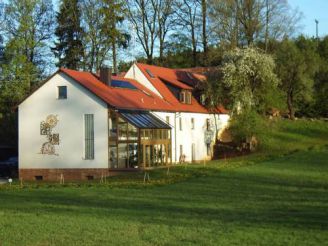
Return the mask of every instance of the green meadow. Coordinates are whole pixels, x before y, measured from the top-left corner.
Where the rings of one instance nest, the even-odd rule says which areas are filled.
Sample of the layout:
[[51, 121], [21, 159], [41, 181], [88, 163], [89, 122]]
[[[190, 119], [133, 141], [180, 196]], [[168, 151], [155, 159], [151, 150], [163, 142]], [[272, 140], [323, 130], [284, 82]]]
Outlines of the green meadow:
[[178, 245], [325, 245], [328, 241], [328, 122], [299, 120], [294, 122], [286, 120], [271, 122], [263, 140], [261, 150], [254, 154], [227, 160], [219, 160], [206, 163], [171, 167], [169, 173], [164, 169], [158, 169], [150, 172], [150, 181], [143, 183], [143, 173], [110, 178], [104, 183], [94, 181], [61, 185], [54, 183], [24, 183], [22, 187], [17, 181], [12, 185], [0, 185], [0, 245]]

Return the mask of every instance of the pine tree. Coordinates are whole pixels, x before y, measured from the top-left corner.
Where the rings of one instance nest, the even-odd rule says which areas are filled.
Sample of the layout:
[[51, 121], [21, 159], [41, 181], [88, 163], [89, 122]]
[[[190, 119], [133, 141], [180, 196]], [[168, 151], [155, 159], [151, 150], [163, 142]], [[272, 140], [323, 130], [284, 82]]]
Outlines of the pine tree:
[[79, 3], [79, 0], [63, 0], [60, 6], [60, 10], [57, 14], [57, 19], [58, 25], [56, 29], [55, 34], [59, 40], [55, 43], [55, 47], [52, 49], [55, 55], [58, 60], [57, 67], [64, 67], [72, 69], [78, 69], [82, 67], [84, 50], [83, 46], [82, 41], [83, 30], [80, 24], [81, 14]]
[[124, 21], [124, 2], [120, 0], [103, 0], [103, 6], [102, 11], [104, 15], [104, 22], [102, 26], [102, 34], [106, 35], [111, 43], [112, 55], [112, 60], [114, 72], [115, 74], [118, 73], [117, 58], [117, 48], [120, 47], [126, 48], [129, 39], [129, 35], [122, 30], [118, 29], [118, 25]]

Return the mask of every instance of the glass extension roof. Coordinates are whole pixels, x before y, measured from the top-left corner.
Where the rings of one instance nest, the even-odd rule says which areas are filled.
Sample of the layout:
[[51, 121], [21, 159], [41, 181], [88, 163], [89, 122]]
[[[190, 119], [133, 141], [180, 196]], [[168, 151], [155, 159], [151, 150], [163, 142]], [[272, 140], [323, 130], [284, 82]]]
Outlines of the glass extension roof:
[[155, 116], [147, 112], [139, 112], [123, 111], [119, 111], [120, 115], [133, 125], [138, 128], [145, 129], [171, 129], [171, 126]]

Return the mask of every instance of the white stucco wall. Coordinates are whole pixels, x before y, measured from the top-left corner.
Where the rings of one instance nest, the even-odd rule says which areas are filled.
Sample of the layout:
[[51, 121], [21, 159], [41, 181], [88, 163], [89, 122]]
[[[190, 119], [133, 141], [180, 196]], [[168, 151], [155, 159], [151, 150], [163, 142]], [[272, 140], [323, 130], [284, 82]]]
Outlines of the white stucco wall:
[[152, 84], [138, 67], [136, 64], [133, 64], [125, 75], [125, 76], [123, 77], [137, 80], [139, 83], [143, 85], [154, 93], [162, 98], [162, 96], [160, 93]]
[[[186, 161], [191, 163], [192, 159], [192, 144], [196, 145], [195, 146], [195, 160], [198, 161], [211, 158], [211, 156], [207, 155], [207, 146], [205, 142], [206, 120], [210, 118], [211, 126], [211, 130], [215, 131], [215, 117], [217, 117], [217, 127], [219, 131], [228, 125], [229, 115], [224, 114], [216, 115], [211, 114], [191, 113], [180, 113], [156, 112], [151, 112], [165, 122], [168, 115], [170, 118], [170, 124], [172, 127], [172, 162], [179, 162], [180, 152], [180, 145], [183, 145], [183, 152], [186, 156]], [[180, 129], [179, 122], [179, 118], [183, 119], [182, 120], [182, 132]], [[194, 129], [192, 129], [191, 118], [194, 118]], [[211, 150], [214, 143], [215, 137], [213, 134], [213, 140], [211, 146]]]
[[[61, 73], [56, 75], [52, 78], [22, 103], [19, 107], [19, 168], [108, 168], [108, 138], [107, 134], [108, 120], [107, 105], [102, 101], [80, 85], [75, 82], [64, 74]], [[46, 136], [40, 134], [40, 123], [50, 114], [58, 115], [58, 125], [53, 129], [53, 133], [59, 133], [60, 144], [55, 146], [58, 155], [51, 155], [41, 154], [41, 148], [43, 143], [47, 142]], [[92, 160], [84, 160], [84, 114], [94, 114], [94, 140], [95, 158]], [[67, 99], [57, 100], [57, 86], [67, 86]]]
[[[192, 144], [195, 143], [195, 160], [211, 159], [212, 157], [207, 155], [207, 147], [204, 139], [206, 127], [206, 119], [211, 119], [211, 125], [212, 129], [215, 133], [215, 117], [217, 117], [217, 127], [219, 132], [227, 126], [229, 118], [229, 115], [225, 114], [215, 115], [211, 114], [191, 113], [180, 113], [156, 112], [152, 113], [166, 122], [166, 116], [170, 116], [170, 124], [173, 128], [172, 127], [172, 156], [173, 162], [178, 162], [180, 154], [180, 145], [183, 145], [183, 152], [186, 156], [186, 161], [192, 161]], [[158, 95], [162, 97], [161, 95], [155, 88], [143, 73], [139, 69], [136, 64], [133, 64], [124, 77], [134, 79]], [[180, 116], [182, 119], [182, 123], [183, 127], [181, 132], [179, 126], [179, 120]], [[191, 130], [191, 118], [194, 118], [195, 128]], [[213, 145], [216, 136], [213, 136]], [[176, 141], [174, 140], [176, 135]], [[176, 126], [176, 131], [174, 128]]]

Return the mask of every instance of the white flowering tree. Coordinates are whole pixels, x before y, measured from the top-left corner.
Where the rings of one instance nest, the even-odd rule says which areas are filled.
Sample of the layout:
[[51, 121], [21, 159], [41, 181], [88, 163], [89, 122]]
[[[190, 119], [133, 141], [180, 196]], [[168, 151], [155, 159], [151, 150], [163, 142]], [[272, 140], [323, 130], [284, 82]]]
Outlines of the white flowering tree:
[[229, 88], [229, 99], [231, 100], [232, 108], [232, 117], [230, 123], [230, 130], [235, 141], [241, 143], [246, 142], [250, 143], [254, 136], [261, 141], [261, 134], [265, 128], [265, 122], [259, 114], [265, 113], [266, 110], [271, 106], [275, 106], [276, 95], [279, 95], [278, 88], [279, 80], [274, 72], [275, 68], [275, 64], [273, 59], [270, 55], [264, 54], [261, 50], [253, 48], [249, 48], [245, 49], [236, 49], [227, 53], [224, 57], [222, 72], [224, 85]]
[[270, 55], [264, 54], [261, 50], [254, 48], [239, 49], [237, 48], [225, 54], [223, 61], [222, 71], [223, 75], [223, 82], [229, 89], [229, 97], [232, 103], [233, 112], [245, 110], [254, 110], [260, 113], [265, 111], [273, 103], [279, 80], [274, 72], [275, 66], [274, 60]]

